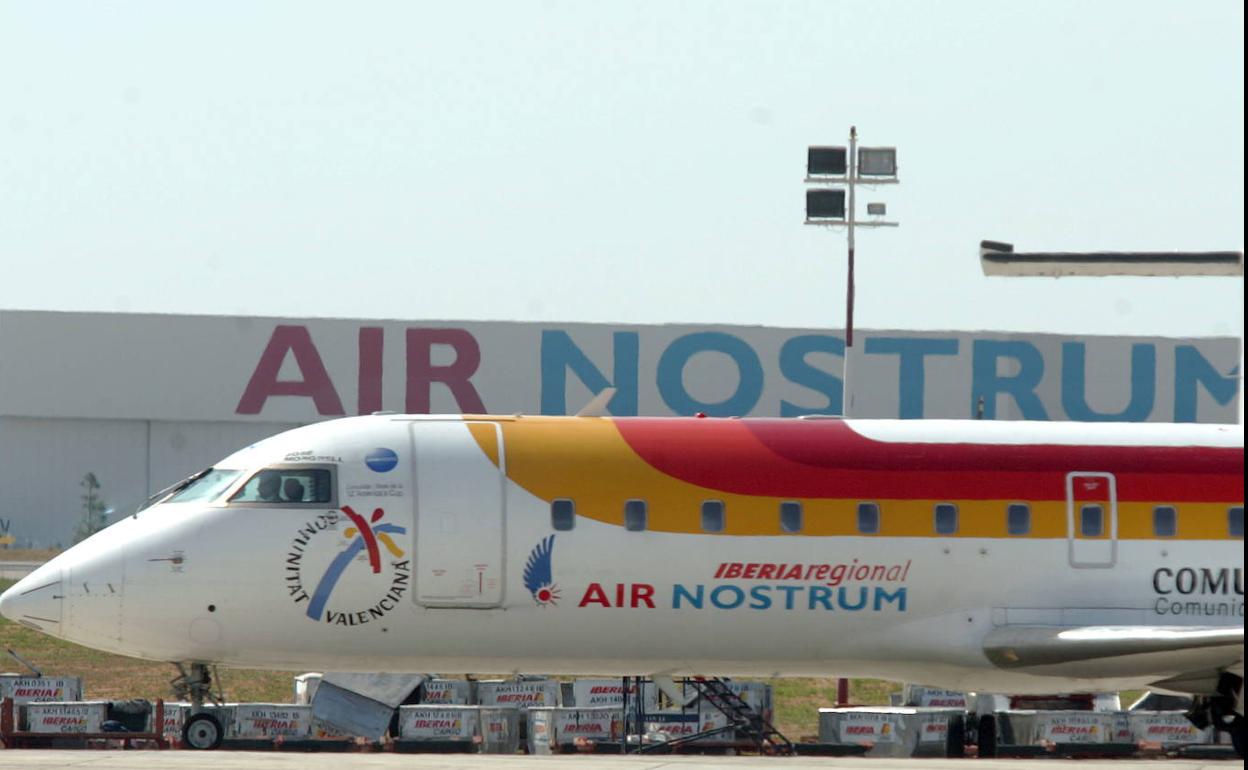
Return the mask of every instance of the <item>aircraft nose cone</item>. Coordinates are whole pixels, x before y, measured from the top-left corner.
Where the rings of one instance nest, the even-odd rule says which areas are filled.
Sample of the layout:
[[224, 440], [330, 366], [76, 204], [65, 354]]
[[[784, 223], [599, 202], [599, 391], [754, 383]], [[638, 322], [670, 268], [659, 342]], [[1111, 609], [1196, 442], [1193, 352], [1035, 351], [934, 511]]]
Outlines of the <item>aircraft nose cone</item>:
[[0, 614], [10, 620], [53, 635], [59, 635], [62, 621], [62, 575], [59, 566], [45, 564], [0, 595]]

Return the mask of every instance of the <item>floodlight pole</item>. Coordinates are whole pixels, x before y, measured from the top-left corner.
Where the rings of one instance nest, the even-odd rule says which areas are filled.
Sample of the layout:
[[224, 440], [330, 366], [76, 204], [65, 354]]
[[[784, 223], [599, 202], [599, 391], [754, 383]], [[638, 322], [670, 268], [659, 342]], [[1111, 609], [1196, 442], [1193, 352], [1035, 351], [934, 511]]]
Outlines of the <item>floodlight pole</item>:
[[[896, 174], [895, 148], [863, 148], [867, 151], [890, 153], [886, 165], [887, 171], [881, 172], [877, 164], [868, 164], [867, 177], [861, 178], [863, 165], [860, 161], [856, 126], [851, 126], [848, 146], [844, 166], [828, 165], [824, 163], [812, 165], [813, 154], [808, 157], [807, 184], [845, 186], [847, 196], [841, 200], [844, 211], [833, 205], [831, 210], [811, 211], [809, 190], [806, 224], [833, 227], [845, 227], [847, 231], [847, 269], [845, 343], [842, 376], [842, 416], [851, 416], [853, 393], [850, 374], [854, 343], [855, 266], [855, 236], [857, 227], [897, 227], [898, 223], [876, 218], [858, 222], [856, 210], [856, 189], [859, 184], [874, 185], [899, 183]], [[844, 151], [842, 147], [810, 147], [810, 152], [817, 150]], [[882, 204], [878, 213], [881, 217], [884, 212]]]
[[846, 344], [843, 360], [843, 404], [842, 412], [845, 417], [850, 416], [852, 403], [850, 380], [850, 360], [853, 343], [853, 318], [855, 289], [854, 284], [855, 232], [856, 214], [855, 197], [856, 173], [856, 147], [857, 137], [856, 126], [851, 126], [849, 141], [848, 164], [847, 257]]
[[855, 221], [854, 190], [855, 182], [854, 178], [857, 174], [857, 160], [855, 152], [857, 148], [857, 126], [850, 126], [850, 164], [849, 192], [850, 202], [846, 225], [849, 230], [849, 243], [850, 247], [849, 264], [849, 281], [845, 281], [845, 347], [846, 389], [849, 388], [849, 348], [854, 347], [854, 225]]

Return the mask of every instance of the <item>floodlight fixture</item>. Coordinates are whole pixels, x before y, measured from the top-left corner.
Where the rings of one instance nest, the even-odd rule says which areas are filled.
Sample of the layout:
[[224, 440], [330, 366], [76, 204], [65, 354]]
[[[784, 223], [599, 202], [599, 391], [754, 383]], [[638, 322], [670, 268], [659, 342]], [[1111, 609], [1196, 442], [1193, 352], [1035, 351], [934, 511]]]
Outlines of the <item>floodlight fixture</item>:
[[844, 177], [848, 172], [848, 155], [847, 148], [843, 146], [809, 146], [808, 151], [807, 175], [813, 177], [831, 176]]
[[896, 147], [858, 147], [857, 170], [857, 176], [886, 177], [895, 177], [897, 174]]
[[846, 191], [842, 189], [807, 189], [806, 194], [806, 214], [807, 220], [846, 220]]

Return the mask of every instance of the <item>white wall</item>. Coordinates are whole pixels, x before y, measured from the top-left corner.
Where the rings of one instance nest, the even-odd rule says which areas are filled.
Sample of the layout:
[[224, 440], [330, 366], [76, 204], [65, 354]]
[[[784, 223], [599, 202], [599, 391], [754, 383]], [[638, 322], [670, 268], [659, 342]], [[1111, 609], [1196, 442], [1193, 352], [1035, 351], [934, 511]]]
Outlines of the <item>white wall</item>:
[[108, 505], [124, 510], [123, 506], [133, 507], [143, 499], [147, 480], [146, 426], [142, 423], [111, 420], [69, 420], [0, 417], [0, 517], [9, 522], [9, 531], [21, 544], [29, 541], [38, 546], [69, 545], [75, 525], [84, 514], [82, 497], [86, 491], [80, 484], [86, 472], [94, 473], [104, 486], [100, 493]]
[[[223, 422], [305, 422], [383, 409], [402, 412], [564, 413], [577, 411], [599, 388], [610, 384], [621, 390], [609, 407], [615, 415], [693, 414], [765, 416], [840, 412], [844, 359], [842, 335], [836, 330], [720, 326], [331, 320], [21, 312], [0, 312], [0, 416]], [[859, 330], [851, 359], [852, 414], [858, 417], [973, 418], [978, 396], [985, 395], [987, 418], [1006, 419], [1237, 422], [1239, 343], [1235, 338], [1172, 339], [978, 332]], [[464, 364], [461, 393], [454, 393], [442, 371]], [[275, 364], [265, 377], [263, 361]]]
[[276, 433], [295, 427], [295, 424], [261, 423], [185, 422], [151, 421], [150, 426], [150, 482], [147, 494], [151, 494], [214, 463], [238, 450]]
[[294, 426], [282, 424], [248, 423], [179, 423], [136, 421], [0, 417], [0, 527], [7, 526], [19, 543], [43, 547], [71, 544], [75, 528], [84, 514], [82, 478], [88, 472], [95, 474], [102, 487], [98, 494], [115, 510], [114, 519], [132, 512], [147, 496], [266, 436]]

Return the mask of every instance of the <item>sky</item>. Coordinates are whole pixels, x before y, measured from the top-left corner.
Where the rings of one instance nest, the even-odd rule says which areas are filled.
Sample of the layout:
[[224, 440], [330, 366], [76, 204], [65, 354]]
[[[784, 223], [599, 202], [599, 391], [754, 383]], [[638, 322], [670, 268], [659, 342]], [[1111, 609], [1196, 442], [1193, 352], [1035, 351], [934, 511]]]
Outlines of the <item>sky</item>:
[[845, 316], [845, 235], [803, 224], [806, 146], [845, 143], [854, 124], [864, 145], [897, 146], [901, 184], [862, 192], [859, 201], [883, 201], [901, 227], [858, 232], [857, 328], [988, 330], [1127, 335], [1238, 335], [1242, 329], [1243, 281], [1230, 278], [986, 278], [977, 262], [980, 239], [1011, 241], [1020, 251], [1243, 249], [1244, 194], [1244, 6], [1238, 2], [884, 2], [487, 2], [469, 3], [161, 2], [56, 3], [0, 1], [0, 308], [362, 318], [744, 324], [840, 329]]

